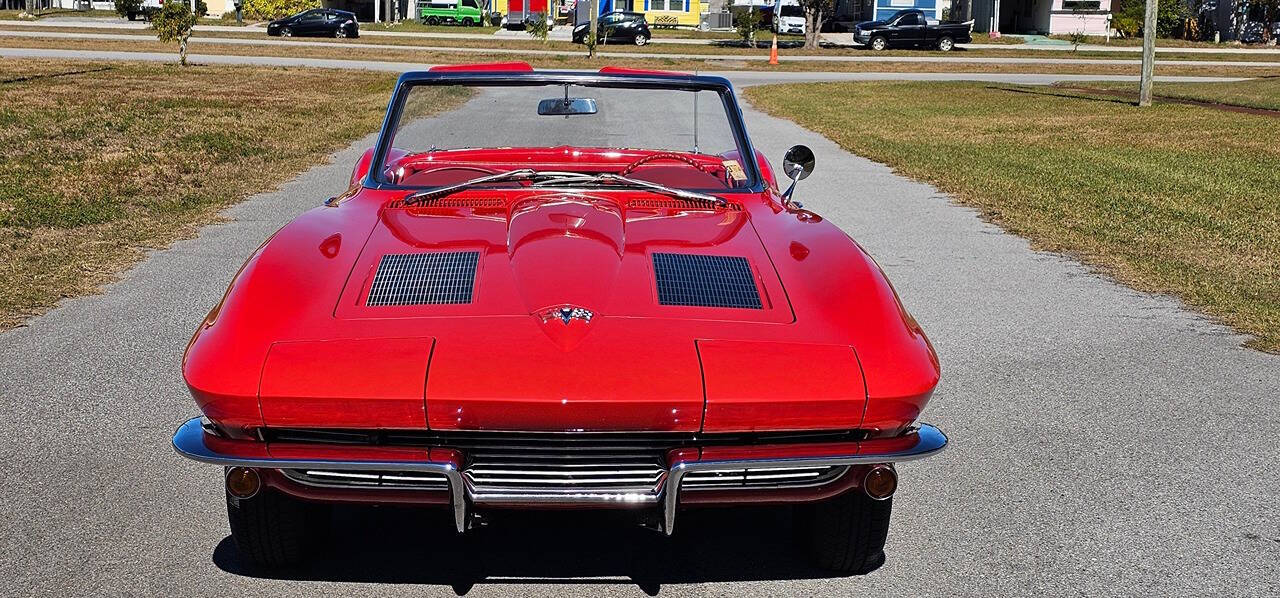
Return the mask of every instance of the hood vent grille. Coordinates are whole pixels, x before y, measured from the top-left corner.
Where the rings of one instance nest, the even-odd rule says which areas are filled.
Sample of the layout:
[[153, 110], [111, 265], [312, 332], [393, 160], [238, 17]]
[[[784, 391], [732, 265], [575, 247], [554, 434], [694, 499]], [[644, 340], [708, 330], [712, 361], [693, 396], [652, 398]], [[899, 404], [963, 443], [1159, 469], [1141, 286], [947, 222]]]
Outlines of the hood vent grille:
[[663, 305], [762, 309], [762, 304], [749, 262], [745, 257], [665, 253], [654, 253], [652, 257], [657, 283], [659, 303]]
[[444, 252], [384, 255], [381, 259], [366, 302], [367, 306], [426, 305], [431, 304], [471, 304], [479, 252], [467, 252]]
[[[436, 199], [421, 205], [410, 206], [414, 209], [449, 208], [492, 209], [502, 208], [506, 205], [501, 198], [451, 197]], [[395, 200], [386, 205], [392, 209], [408, 207], [403, 200]]]
[[713, 211], [717, 210], [742, 211], [742, 205], [731, 202], [722, 207], [700, 201], [673, 198], [671, 199], [635, 199], [628, 202], [626, 207], [634, 209], [692, 210], [698, 210]]

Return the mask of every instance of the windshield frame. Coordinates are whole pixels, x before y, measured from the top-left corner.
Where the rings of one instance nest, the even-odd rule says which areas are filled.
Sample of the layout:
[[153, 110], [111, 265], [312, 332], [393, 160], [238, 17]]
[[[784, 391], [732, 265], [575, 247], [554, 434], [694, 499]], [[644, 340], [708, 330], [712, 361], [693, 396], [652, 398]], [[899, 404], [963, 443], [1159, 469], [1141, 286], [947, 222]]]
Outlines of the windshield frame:
[[755, 151], [746, 132], [741, 109], [729, 81], [722, 77], [675, 74], [611, 73], [549, 71], [478, 71], [410, 72], [400, 75], [390, 101], [367, 173], [362, 180], [362, 187], [383, 190], [427, 191], [441, 187], [399, 185], [381, 177], [406, 99], [414, 87], [421, 85], [446, 85], [512, 87], [537, 87], [564, 84], [601, 88], [662, 89], [680, 91], [713, 91], [719, 96], [740, 154], [739, 162], [749, 178], [743, 186], [719, 189], [688, 189], [705, 193], [760, 193], [764, 191], [763, 177], [755, 158]]

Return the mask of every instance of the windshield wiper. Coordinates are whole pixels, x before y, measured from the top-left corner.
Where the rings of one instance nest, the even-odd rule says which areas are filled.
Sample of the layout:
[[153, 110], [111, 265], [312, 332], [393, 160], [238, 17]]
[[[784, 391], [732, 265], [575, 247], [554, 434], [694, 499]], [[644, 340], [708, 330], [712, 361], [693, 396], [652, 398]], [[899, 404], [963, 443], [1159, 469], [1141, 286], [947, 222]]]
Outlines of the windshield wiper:
[[466, 189], [473, 186], [487, 183], [517, 181], [534, 179], [543, 174], [533, 169], [517, 169], [509, 171], [479, 177], [451, 185], [431, 190], [415, 192], [404, 196], [403, 201], [406, 206], [416, 205], [447, 196]]
[[535, 187], [539, 186], [570, 183], [574, 184], [611, 183], [623, 186], [643, 189], [683, 199], [707, 202], [722, 208], [727, 206], [728, 202], [722, 198], [707, 194], [679, 189], [656, 183], [632, 178], [610, 173], [605, 173], [594, 175], [564, 173], [571, 176], [565, 176], [534, 183]]

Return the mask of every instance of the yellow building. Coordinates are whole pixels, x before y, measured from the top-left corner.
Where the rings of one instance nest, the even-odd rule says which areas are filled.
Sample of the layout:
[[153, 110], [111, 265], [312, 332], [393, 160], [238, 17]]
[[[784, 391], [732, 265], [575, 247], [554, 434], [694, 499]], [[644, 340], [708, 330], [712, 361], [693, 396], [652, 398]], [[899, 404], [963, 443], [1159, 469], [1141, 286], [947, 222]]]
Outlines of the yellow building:
[[[704, 0], [598, 0], [602, 14], [614, 10], [624, 10], [644, 13], [650, 26], [676, 25], [690, 27], [698, 27], [704, 10]], [[504, 15], [508, 13], [508, 0], [490, 0], [488, 10], [498, 12]], [[572, 6], [571, 0], [549, 0], [553, 7]], [[590, 0], [577, 0], [585, 2]]]
[[[701, 19], [701, 15], [704, 11], [702, 0], [631, 0], [631, 11], [645, 13], [647, 22], [652, 26], [676, 25], [688, 27], [697, 27]], [[625, 4], [626, 0], [619, 0], [619, 9]]]

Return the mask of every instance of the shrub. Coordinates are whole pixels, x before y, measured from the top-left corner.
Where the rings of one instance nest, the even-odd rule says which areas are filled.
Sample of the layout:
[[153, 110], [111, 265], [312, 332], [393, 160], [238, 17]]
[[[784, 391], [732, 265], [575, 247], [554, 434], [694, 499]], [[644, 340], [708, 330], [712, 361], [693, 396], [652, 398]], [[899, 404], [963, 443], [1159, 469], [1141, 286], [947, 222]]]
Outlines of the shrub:
[[763, 18], [760, 10], [747, 7], [732, 6], [731, 11], [736, 32], [744, 42], [749, 42], [753, 40], [756, 32], [761, 29]]
[[114, 5], [116, 13], [121, 17], [127, 18], [130, 13], [137, 14], [141, 13], [142, 0], [115, 0]]
[[187, 63], [186, 58], [188, 41], [193, 27], [199, 18], [191, 12], [188, 1], [180, 0], [168, 0], [163, 5], [161, 9], [152, 16], [151, 27], [156, 33], [158, 39], [162, 42], [179, 41], [180, 62], [184, 67]]
[[1076, 31], [1068, 34], [1068, 38], [1073, 46], [1073, 52], [1078, 50], [1079, 45], [1087, 42], [1089, 37], [1084, 31]]
[[[1187, 4], [1178, 0], [1164, 0], [1157, 5], [1156, 36], [1165, 38], [1183, 36], [1188, 18], [1192, 17], [1192, 10]], [[1114, 0], [1112, 6], [1112, 27], [1126, 37], [1136, 37], [1141, 34], [1144, 23], [1145, 0]]]
[[307, 10], [321, 7], [321, 0], [244, 0], [242, 7], [243, 16], [248, 19], [255, 20], [269, 20], [292, 15]]
[[545, 17], [541, 15], [535, 15], [534, 17], [526, 20], [525, 25], [526, 32], [532, 37], [547, 43], [550, 29], [550, 25]]

